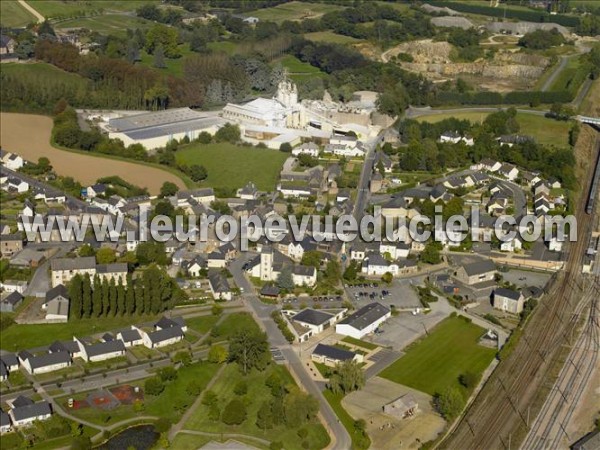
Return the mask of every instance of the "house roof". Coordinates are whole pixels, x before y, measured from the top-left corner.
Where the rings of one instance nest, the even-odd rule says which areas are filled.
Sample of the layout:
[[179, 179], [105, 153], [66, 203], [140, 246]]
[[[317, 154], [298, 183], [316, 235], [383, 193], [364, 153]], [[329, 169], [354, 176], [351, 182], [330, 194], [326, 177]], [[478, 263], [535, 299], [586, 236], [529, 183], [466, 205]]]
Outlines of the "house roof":
[[310, 308], [306, 308], [292, 317], [293, 321], [301, 322], [317, 326], [321, 325], [329, 321], [334, 316], [328, 313]]
[[294, 275], [305, 276], [311, 276], [315, 275], [316, 269], [315, 267], [311, 266], [299, 265], [295, 265], [293, 268], [293, 273]]
[[127, 273], [128, 269], [127, 263], [112, 263], [110, 264], [100, 264], [96, 266], [97, 273]]
[[277, 297], [279, 295], [280, 291], [279, 287], [273, 285], [267, 284], [262, 287], [260, 291], [260, 295], [265, 296], [273, 297]]
[[52, 413], [51, 407], [49, 403], [45, 401], [37, 403], [12, 409], [12, 414], [15, 420], [18, 421], [32, 418], [47, 415]]
[[494, 297], [499, 296], [501, 296], [516, 301], [521, 297], [521, 292], [510, 289], [504, 288], [498, 288], [494, 290]]
[[50, 366], [56, 364], [61, 364], [70, 362], [71, 358], [69, 354], [65, 352], [58, 352], [54, 353], [45, 353], [41, 355], [37, 356], [31, 356], [24, 359], [28, 360], [32, 370], [35, 369]]
[[113, 341], [115, 340], [114, 336], [110, 333], [106, 332], [108, 333], [103, 334], [102, 339], [102, 340], [106, 342]]
[[215, 271], [211, 271], [208, 275], [209, 282], [213, 290], [218, 293], [225, 292], [229, 292], [230, 288], [229, 284], [226, 278], [219, 272]]
[[181, 327], [185, 326], [185, 322], [183, 318], [184, 317], [177, 316], [172, 318], [168, 318], [164, 316], [154, 324], [155, 327], [163, 329], [167, 328], [176, 327]]
[[49, 349], [52, 353], [59, 352], [67, 352], [71, 354], [79, 353], [80, 349], [78, 343], [73, 340], [68, 341], [56, 341], [50, 345]]
[[3, 411], [0, 408], [0, 427], [6, 427], [10, 426], [10, 420], [8, 414], [7, 414]]
[[335, 347], [319, 343], [315, 348], [312, 353], [314, 355], [324, 356], [331, 359], [338, 361], [343, 361], [352, 360], [356, 354], [353, 352]]
[[96, 268], [96, 261], [95, 257], [91, 256], [90, 257], [68, 258], [51, 259], [51, 270], [55, 271], [58, 270], [88, 270]]
[[120, 332], [122, 340], [125, 342], [131, 342], [136, 341], [141, 339], [140, 333], [135, 329], [128, 329]]
[[60, 284], [53, 288], [52, 288], [46, 292], [45, 299], [45, 303], [46, 303], [50, 301], [59, 296], [61, 296], [68, 299], [69, 298], [67, 289], [64, 285]]
[[125, 350], [124, 343], [120, 340], [115, 340], [106, 342], [101, 342], [94, 344], [85, 346], [85, 350], [88, 356], [88, 357], [92, 357], [107, 354], [114, 353], [119, 351], [124, 352]]
[[19, 363], [18, 359], [16, 355], [11, 353], [7, 353], [0, 356], [0, 361], [4, 363], [7, 367], [18, 365]]
[[171, 327], [148, 333], [148, 337], [152, 343], [156, 343], [168, 340], [179, 336], [183, 337], [185, 332], [179, 327]]
[[29, 398], [22, 395], [20, 395], [14, 399], [11, 403], [13, 408], [23, 407], [26, 406], [34, 404], [35, 402]]
[[489, 272], [496, 271], [496, 267], [494, 263], [490, 260], [483, 260], [472, 263], [464, 265], [463, 268], [468, 276], [470, 276], [487, 273]]
[[2, 303], [7, 303], [12, 305], [13, 307], [23, 300], [24, 297], [18, 292], [14, 291], [11, 293], [6, 297], [2, 300]]
[[363, 307], [340, 322], [340, 324], [347, 324], [359, 330], [362, 330], [391, 312], [391, 310], [385, 306], [377, 302], [373, 302]]

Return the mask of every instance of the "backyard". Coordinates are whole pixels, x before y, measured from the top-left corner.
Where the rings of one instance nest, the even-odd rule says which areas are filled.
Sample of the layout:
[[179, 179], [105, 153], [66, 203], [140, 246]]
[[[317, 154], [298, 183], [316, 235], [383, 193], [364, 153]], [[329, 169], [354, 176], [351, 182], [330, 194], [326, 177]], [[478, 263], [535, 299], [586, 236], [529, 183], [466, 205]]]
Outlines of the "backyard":
[[191, 144], [177, 151], [176, 155], [177, 163], [190, 165], [197, 164], [204, 166], [208, 173], [207, 179], [203, 181], [202, 185], [233, 190], [243, 187], [250, 181], [254, 182], [257, 188], [265, 191], [274, 189], [284, 161], [290, 155], [276, 150], [245, 146], [238, 146], [227, 143], [216, 143], [214, 144]]
[[446, 319], [429, 332], [428, 336], [418, 341], [407, 348], [405, 355], [383, 371], [380, 376], [400, 384], [405, 385], [432, 395], [443, 392], [447, 387], [460, 387], [458, 377], [468, 371], [480, 375], [488, 366], [494, 358], [496, 350], [478, 345], [478, 340], [486, 331], [460, 317], [451, 317]]

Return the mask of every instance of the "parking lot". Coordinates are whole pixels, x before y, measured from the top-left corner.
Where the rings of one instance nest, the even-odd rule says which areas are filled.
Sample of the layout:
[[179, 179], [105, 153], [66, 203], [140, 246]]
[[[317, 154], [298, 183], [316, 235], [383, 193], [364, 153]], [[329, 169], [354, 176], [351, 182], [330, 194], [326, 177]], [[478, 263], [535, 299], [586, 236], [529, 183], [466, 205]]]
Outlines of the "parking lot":
[[310, 296], [288, 297], [282, 300], [283, 305], [290, 306], [298, 310], [302, 305], [306, 305], [308, 307], [326, 309], [339, 308], [343, 307], [344, 297], [331, 295], [329, 296], [316, 296], [312, 297]]
[[358, 307], [362, 307], [369, 303], [376, 301], [388, 306], [393, 306], [399, 309], [407, 309], [416, 308], [421, 306], [418, 296], [412, 286], [414, 283], [418, 284], [423, 282], [422, 277], [409, 279], [396, 279], [389, 285], [382, 283], [364, 283], [345, 287], [349, 298]]
[[533, 286], [540, 288], [543, 288], [550, 278], [552, 274], [548, 273], [537, 272], [522, 270], [512, 269], [507, 272], [500, 273], [505, 280], [518, 286], [518, 287]]

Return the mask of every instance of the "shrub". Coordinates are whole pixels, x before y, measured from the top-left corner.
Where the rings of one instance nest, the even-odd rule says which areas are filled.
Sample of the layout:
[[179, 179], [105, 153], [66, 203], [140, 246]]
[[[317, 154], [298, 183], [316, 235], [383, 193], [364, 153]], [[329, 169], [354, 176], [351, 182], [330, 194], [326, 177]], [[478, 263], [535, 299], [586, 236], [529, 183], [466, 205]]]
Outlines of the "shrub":
[[459, 381], [462, 385], [468, 389], [471, 389], [475, 387], [479, 381], [479, 376], [473, 372], [467, 371], [459, 376]]
[[145, 392], [149, 395], [157, 396], [161, 394], [164, 389], [164, 384], [160, 378], [155, 376], [155, 377], [148, 378], [145, 382], [144, 387]]
[[224, 424], [231, 425], [238, 425], [245, 421], [247, 415], [246, 408], [244, 404], [240, 399], [234, 399], [225, 406], [222, 416], [222, 420]]
[[247, 392], [247, 384], [244, 380], [240, 380], [235, 386], [234, 389], [234, 393], [239, 396], [244, 396]]

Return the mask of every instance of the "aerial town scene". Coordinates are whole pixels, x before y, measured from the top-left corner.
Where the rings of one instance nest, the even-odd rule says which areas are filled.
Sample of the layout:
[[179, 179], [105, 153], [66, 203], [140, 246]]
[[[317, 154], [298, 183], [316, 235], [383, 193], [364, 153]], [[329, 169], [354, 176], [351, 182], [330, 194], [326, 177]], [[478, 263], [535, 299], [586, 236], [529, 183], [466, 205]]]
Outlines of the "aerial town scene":
[[0, 449], [353, 450], [600, 450], [600, 0], [1, 0], [0, 9]]

